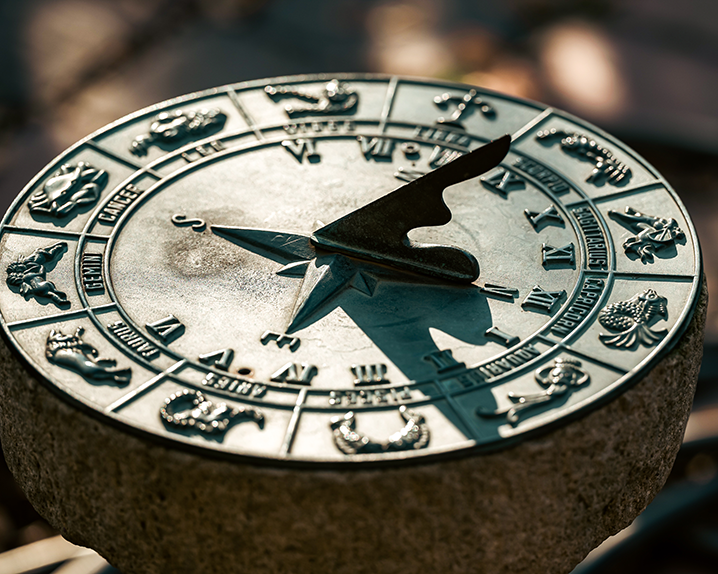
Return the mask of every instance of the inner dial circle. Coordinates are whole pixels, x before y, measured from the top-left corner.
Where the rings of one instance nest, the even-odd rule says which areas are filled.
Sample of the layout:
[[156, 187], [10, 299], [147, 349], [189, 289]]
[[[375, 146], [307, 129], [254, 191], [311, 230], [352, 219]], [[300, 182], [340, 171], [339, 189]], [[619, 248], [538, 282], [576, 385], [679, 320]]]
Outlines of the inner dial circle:
[[[312, 389], [354, 389], [357, 365], [386, 365], [382, 384], [400, 386], [437, 377], [437, 364], [426, 357], [449, 349], [457, 362], [470, 366], [490, 360], [536, 332], [552, 318], [575, 289], [583, 263], [575, 230], [558, 200], [531, 186], [501, 195], [477, 178], [449, 187], [443, 196], [454, 217], [446, 226], [413, 230], [411, 240], [457, 246], [473, 254], [480, 261], [480, 277], [473, 284], [461, 286], [352, 259], [348, 270], [330, 261], [329, 272], [339, 276], [328, 296], [315, 294], [306, 317], [292, 325], [292, 313], [307, 275], [301, 262], [293, 268], [286, 254], [222, 234], [220, 230], [239, 227], [304, 236], [403, 185], [409, 173], [427, 173], [433, 145], [417, 143], [387, 162], [366, 157], [358, 135], [318, 138], [316, 158], [285, 147], [278, 142], [221, 154], [194, 164], [178, 175], [159, 183], [143, 202], [134, 205], [114, 243], [109, 268], [116, 299], [131, 321], [141, 328], [171, 314], [183, 324], [182, 337], [164, 342], [172, 351], [196, 363], [201, 355], [230, 347], [234, 353], [227, 372], [280, 386], [299, 382], [276, 374], [287, 361], [315, 367], [308, 382]], [[555, 205], [567, 224], [544, 228], [539, 238], [524, 210], [541, 212], [549, 203]], [[565, 292], [549, 314], [521, 303], [536, 285], [549, 292]], [[575, 246], [575, 257], [542, 264], [543, 246]], [[517, 291], [515, 296], [496, 296], [491, 285]], [[204, 228], [176, 224], [182, 220], [202, 220]], [[282, 344], [266, 332], [296, 340]], [[510, 153], [503, 165], [508, 166], [516, 157]], [[511, 337], [502, 341], [496, 330]]]

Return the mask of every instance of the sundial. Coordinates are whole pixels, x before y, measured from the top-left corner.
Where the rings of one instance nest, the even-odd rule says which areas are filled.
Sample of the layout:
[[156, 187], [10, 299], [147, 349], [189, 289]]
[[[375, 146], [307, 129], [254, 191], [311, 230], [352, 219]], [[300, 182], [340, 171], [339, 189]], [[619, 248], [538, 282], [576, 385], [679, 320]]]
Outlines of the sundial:
[[[221, 561], [245, 557], [255, 569], [307, 572], [344, 564], [362, 551], [341, 532], [362, 525], [366, 544], [379, 549], [390, 543], [377, 513], [403, 492], [414, 501], [387, 512], [397, 521], [394, 547], [405, 563], [427, 563], [427, 553], [464, 549], [471, 535], [451, 530], [449, 547], [423, 521], [420, 508], [440, 522], [456, 520], [463, 510], [436, 509], [448, 500], [504, 500], [496, 514], [522, 514], [504, 490], [518, 475], [526, 487], [562, 475], [567, 489], [583, 491], [574, 463], [590, 474], [590, 454], [623, 461], [595, 472], [619, 477], [642, 465], [617, 452], [615, 433], [650, 442], [650, 471], [625, 479], [621, 516], [533, 567], [564, 569], [645, 506], [645, 492], [658, 489], [677, 449], [694, 388], [702, 328], [700, 250], [693, 225], [679, 197], [657, 171], [623, 143], [586, 122], [544, 105], [460, 84], [386, 76], [334, 75], [282, 78], [236, 84], [177, 98], [130, 115], [82, 140], [51, 163], [22, 191], [2, 221], [0, 262], [8, 277], [0, 293], [3, 332], [9, 347], [3, 398], [3, 442], [20, 483], [69, 538], [95, 547], [126, 572], [154, 571], [142, 546], [204, 544]], [[494, 569], [522, 558], [507, 556], [511, 537], [495, 525], [476, 535], [503, 548]], [[311, 543], [304, 532], [275, 540], [270, 533], [317, 513]], [[569, 515], [574, 498], [589, 508], [611, 505], [584, 492], [561, 501]], [[451, 558], [464, 572], [471, 561], [490, 559], [484, 547]], [[209, 521], [207, 539], [183, 526], [182, 515]], [[527, 519], [552, 513], [536, 501], [525, 502]], [[161, 564], [188, 565], [190, 550], [178, 550]], [[315, 540], [324, 536], [336, 548], [348, 548], [343, 559]], [[80, 513], [77, 497], [106, 505]], [[222, 528], [248, 543], [238, 549], [221, 535]], [[561, 472], [556, 456], [581, 451]], [[161, 531], [162, 513], [173, 520], [173, 536]], [[444, 494], [426, 494], [436, 480], [446, 481]], [[621, 414], [633, 400], [657, 403]], [[470, 520], [489, 525], [485, 510], [476, 510]], [[54, 480], [63, 494], [48, 498], [48, 484]], [[28, 456], [45, 460], [34, 472]], [[406, 540], [420, 545], [407, 557]], [[557, 543], [543, 532], [535, 541]], [[366, 500], [348, 493], [363, 488]], [[604, 443], [582, 443], [590, 435]]]

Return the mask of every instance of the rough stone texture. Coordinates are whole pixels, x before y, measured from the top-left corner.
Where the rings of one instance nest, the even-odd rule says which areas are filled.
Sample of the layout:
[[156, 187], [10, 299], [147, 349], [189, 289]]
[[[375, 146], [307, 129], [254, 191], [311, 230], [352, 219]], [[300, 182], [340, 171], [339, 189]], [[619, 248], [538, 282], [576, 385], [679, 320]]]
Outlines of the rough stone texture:
[[636, 386], [598, 410], [549, 434], [494, 454], [395, 469], [345, 472], [281, 470], [207, 459], [154, 445], [104, 425], [65, 404], [26, 373], [4, 347], [1, 352], [0, 429], [8, 464], [34, 506], [70, 541], [94, 548], [125, 573], [249, 572], [283, 574], [338, 572], [345, 574], [465, 573], [557, 574], [570, 571], [595, 545], [631, 523], [664, 484], [680, 445], [692, 401], [701, 357], [707, 298], [705, 285], [697, 312], [681, 343]]

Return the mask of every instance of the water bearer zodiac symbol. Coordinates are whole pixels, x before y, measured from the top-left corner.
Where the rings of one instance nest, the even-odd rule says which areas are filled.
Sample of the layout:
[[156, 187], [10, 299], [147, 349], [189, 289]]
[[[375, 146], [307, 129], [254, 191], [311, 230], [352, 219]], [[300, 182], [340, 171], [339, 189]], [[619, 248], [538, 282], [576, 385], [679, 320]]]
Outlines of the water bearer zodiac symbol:
[[9, 286], [19, 287], [19, 292], [28, 300], [32, 295], [41, 300], [46, 298], [51, 300], [56, 305], [61, 307], [70, 305], [65, 293], [58, 290], [53, 282], [46, 279], [46, 266], [59, 260], [67, 249], [67, 243], [62, 241], [45, 248], [38, 248], [31, 254], [27, 256], [19, 256], [17, 261], [9, 265], [7, 269], [7, 282]]
[[376, 442], [355, 430], [356, 425], [355, 414], [351, 411], [342, 416], [332, 417], [330, 424], [336, 445], [344, 454], [359, 454], [389, 452], [420, 449], [428, 445], [430, 437], [429, 429], [424, 416], [408, 409], [403, 404], [399, 409], [399, 413], [406, 423], [404, 427], [389, 437], [386, 441]]
[[74, 335], [64, 335], [61, 331], [51, 330], [46, 342], [46, 358], [52, 363], [78, 373], [92, 382], [100, 382], [104, 381], [113, 382], [120, 385], [126, 385], [131, 380], [131, 368], [116, 368], [117, 361], [113, 359], [99, 358], [97, 349], [81, 338], [84, 332], [83, 327], [78, 327]]
[[537, 369], [534, 374], [534, 378], [545, 390], [535, 394], [522, 395], [512, 392], [508, 392], [508, 398], [515, 404], [507, 408], [493, 411], [488, 411], [480, 407], [476, 409], [477, 416], [486, 417], [505, 416], [508, 423], [514, 426], [518, 423], [522, 412], [533, 407], [553, 401], [562, 396], [590, 382], [590, 377], [581, 367], [581, 362], [573, 359], [557, 358], [552, 365], [547, 366]]
[[358, 94], [349, 88], [347, 84], [334, 79], [325, 85], [320, 95], [315, 95], [291, 86], [266, 86], [265, 91], [271, 98], [292, 97], [313, 103], [297, 107], [287, 104], [284, 109], [288, 116], [292, 117], [301, 115], [346, 113], [355, 108], [358, 102]]

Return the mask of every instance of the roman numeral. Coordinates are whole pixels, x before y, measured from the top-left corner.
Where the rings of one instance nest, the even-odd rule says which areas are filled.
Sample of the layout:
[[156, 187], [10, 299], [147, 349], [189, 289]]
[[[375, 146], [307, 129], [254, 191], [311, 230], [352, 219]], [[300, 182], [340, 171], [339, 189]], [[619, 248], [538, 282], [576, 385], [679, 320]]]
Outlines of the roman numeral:
[[424, 356], [423, 360], [429, 362], [434, 366], [438, 373], [441, 373], [461, 367], [465, 367], [465, 363], [456, 361], [457, 360], [453, 358], [452, 351], [447, 349], [434, 352]]
[[222, 349], [217, 351], [205, 354], [199, 355], [198, 359], [202, 363], [223, 370], [228, 370], [234, 356], [234, 352], [233, 349]]
[[428, 161], [430, 167], [435, 168], [440, 167], [464, 155], [464, 153], [459, 151], [437, 145], [433, 149]]
[[519, 343], [520, 341], [519, 337], [510, 335], [504, 332], [498, 328], [493, 326], [485, 332], [485, 336], [490, 338], [508, 348], [513, 346]]
[[495, 174], [489, 177], [480, 179], [481, 183], [485, 188], [497, 193], [503, 198], [507, 198], [508, 192], [525, 188], [525, 180], [519, 176], [510, 171], [500, 168]]
[[394, 173], [394, 177], [400, 180], [407, 182], [413, 181], [426, 174], [427, 172], [399, 167], [397, 171]]
[[263, 345], [267, 345], [269, 341], [275, 341], [278, 347], [282, 348], [285, 344], [289, 346], [290, 351], [294, 352], [299, 346], [301, 341], [296, 337], [292, 337], [267, 330], [263, 334], [260, 339], [260, 340]]
[[385, 377], [387, 368], [385, 364], [379, 363], [380, 364], [362, 365], [351, 365], [351, 371], [355, 377], [354, 382], [354, 386], [385, 384], [390, 382]]
[[166, 344], [170, 343], [182, 335], [185, 330], [185, 326], [176, 318], [171, 314], [168, 316], [152, 323], [146, 324], [146, 327], [149, 332]]
[[309, 162], [314, 163], [318, 162], [320, 160], [320, 156], [316, 150], [315, 140], [312, 138], [301, 138], [293, 140], [285, 140], [280, 143], [288, 151], [301, 163], [306, 155]]
[[544, 243], [542, 246], [542, 262], [545, 268], [546, 267], [553, 264], [561, 264], [574, 265], [575, 261], [574, 246], [572, 243], [564, 247], [556, 248]]
[[565, 294], [565, 291], [546, 291], [536, 284], [521, 305], [524, 308], [532, 308], [550, 313], [555, 303], [559, 301]]
[[296, 363], [288, 362], [277, 371], [271, 375], [270, 380], [276, 382], [284, 382], [288, 383], [310, 385], [312, 379], [318, 372], [317, 366], [306, 363]]
[[356, 137], [360, 145], [361, 150], [366, 159], [372, 158], [390, 160], [392, 157], [395, 143], [393, 139], [389, 138], [380, 138], [376, 137], [370, 138], [361, 135]]
[[492, 296], [494, 296], [512, 301], [513, 301], [514, 297], [518, 296], [519, 292], [517, 289], [505, 287], [493, 284], [487, 283], [480, 287], [480, 292]]
[[523, 211], [536, 232], [540, 231], [544, 226], [553, 224], [561, 226], [565, 226], [564, 221], [557, 209], [555, 205], [552, 204], [541, 212], [537, 212], [526, 209]]

